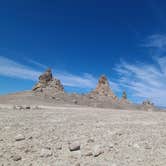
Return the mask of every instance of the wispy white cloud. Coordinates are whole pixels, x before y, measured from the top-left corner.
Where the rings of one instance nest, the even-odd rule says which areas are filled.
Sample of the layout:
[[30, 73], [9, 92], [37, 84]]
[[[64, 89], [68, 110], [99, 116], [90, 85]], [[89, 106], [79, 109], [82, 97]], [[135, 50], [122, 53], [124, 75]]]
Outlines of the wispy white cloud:
[[160, 49], [164, 49], [165, 51], [166, 47], [166, 35], [156, 34], [149, 36], [142, 44], [143, 47], [148, 47]]
[[123, 61], [115, 67], [115, 71], [116, 71], [119, 77], [119, 80], [117, 80], [117, 84], [121, 85], [121, 87], [128, 88], [126, 89], [130, 90], [135, 98], [140, 98], [145, 99], [143, 98], [148, 98], [154, 102], [158, 105], [161, 105], [166, 106], [166, 100], [165, 102], [166, 94], [166, 57], [156, 57], [154, 58], [154, 62], [153, 64], [143, 63], [139, 63], [131, 64], [124, 61]]
[[60, 79], [63, 84], [64, 85], [69, 87], [84, 88], [94, 88], [94, 85], [95, 87], [97, 81], [96, 78], [91, 75], [86, 73], [81, 75], [75, 75], [71, 73], [63, 72], [57, 72], [54, 74], [56, 78]]
[[[28, 66], [22, 64], [11, 59], [7, 58], [3, 56], [0, 56], [0, 75], [3, 76], [11, 77], [15, 78], [24, 79], [35, 81], [37, 81], [37, 80], [39, 76], [43, 71], [39, 71], [35, 69]], [[59, 72], [55, 72], [54, 76], [59, 79], [60, 79], [63, 85], [70, 87], [80, 88], [84, 88], [91, 89], [95, 87], [97, 82], [97, 78], [96, 78], [90, 74], [86, 73], [81, 75], [77, 75], [67, 72], [57, 71]], [[35, 62], [36, 66], [41, 66], [39, 63]], [[43, 68], [44, 66], [42, 64]]]
[[35, 70], [25, 65], [23, 65], [19, 63], [5, 57], [1, 56], [0, 57], [0, 75], [5, 76], [17, 78], [30, 80], [35, 81], [36, 81], [38, 77], [41, 73], [41, 72]]
[[27, 58], [26, 57], [26, 61], [32, 65], [33, 65], [42, 69], [46, 69], [45, 70], [49, 67], [45, 65], [35, 60], [34, 60]]

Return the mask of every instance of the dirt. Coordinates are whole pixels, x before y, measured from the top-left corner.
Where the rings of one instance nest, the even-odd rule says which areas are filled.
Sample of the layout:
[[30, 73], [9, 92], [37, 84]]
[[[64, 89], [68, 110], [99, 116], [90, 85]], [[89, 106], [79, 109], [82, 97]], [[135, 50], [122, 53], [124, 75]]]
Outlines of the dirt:
[[[17, 95], [4, 98], [0, 98], [0, 166], [80, 166], [160, 166], [166, 166], [166, 114], [165, 112], [149, 112], [138, 110], [121, 110], [106, 108], [97, 108], [75, 105], [68, 105], [61, 103], [57, 104], [53, 103], [36, 102], [31, 95], [29, 101], [23, 97], [16, 102]], [[24, 106], [21, 110], [18, 106], [14, 108], [15, 104], [29, 104], [28, 107]]]

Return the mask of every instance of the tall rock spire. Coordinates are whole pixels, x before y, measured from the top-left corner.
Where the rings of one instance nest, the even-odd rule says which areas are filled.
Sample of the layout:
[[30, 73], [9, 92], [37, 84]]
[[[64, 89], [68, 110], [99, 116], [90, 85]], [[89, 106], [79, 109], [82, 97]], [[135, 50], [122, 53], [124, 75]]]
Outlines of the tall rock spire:
[[39, 76], [39, 82], [34, 86], [32, 90], [35, 92], [46, 92], [51, 95], [55, 93], [62, 92], [64, 92], [64, 88], [60, 81], [61, 80], [59, 80], [55, 78], [54, 79], [52, 73], [51, 69], [47, 69], [43, 74]]
[[113, 97], [111, 98], [117, 99], [117, 98], [111, 89], [109, 84], [108, 80], [105, 75], [102, 75], [99, 79], [96, 89], [95, 89], [90, 93], [94, 95], [104, 96]]

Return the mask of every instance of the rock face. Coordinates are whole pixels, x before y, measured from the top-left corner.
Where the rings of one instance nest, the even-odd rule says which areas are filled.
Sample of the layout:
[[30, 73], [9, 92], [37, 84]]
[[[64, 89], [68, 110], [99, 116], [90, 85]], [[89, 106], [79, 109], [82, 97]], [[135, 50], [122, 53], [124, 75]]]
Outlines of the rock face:
[[99, 80], [98, 83], [97, 87], [96, 88], [96, 89], [91, 92], [92, 95], [96, 95], [108, 97], [112, 97], [113, 99], [117, 99], [117, 98], [110, 88], [109, 82], [108, 81], [106, 77], [107, 76], [102, 75]]
[[55, 78], [53, 78], [51, 69], [47, 69], [45, 73], [44, 73], [40, 76], [39, 77], [39, 81], [32, 90], [36, 92], [46, 92], [50, 93], [48, 92], [53, 93], [64, 92], [64, 88], [60, 81], [61, 80], [59, 80]]

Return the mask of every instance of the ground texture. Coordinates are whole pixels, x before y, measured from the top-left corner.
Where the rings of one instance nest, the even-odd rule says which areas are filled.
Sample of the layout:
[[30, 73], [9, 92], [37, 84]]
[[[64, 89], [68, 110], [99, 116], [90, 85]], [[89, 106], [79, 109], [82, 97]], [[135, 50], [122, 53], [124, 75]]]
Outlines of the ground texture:
[[104, 109], [87, 107], [63, 105], [59, 106], [41, 106], [23, 109], [17, 108], [13, 109], [13, 105], [2, 104], [0, 108], [0, 166], [80, 166], [158, 166], [166, 166], [166, 112], [148, 112], [144, 111], [122, 110]]

